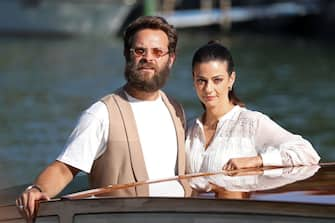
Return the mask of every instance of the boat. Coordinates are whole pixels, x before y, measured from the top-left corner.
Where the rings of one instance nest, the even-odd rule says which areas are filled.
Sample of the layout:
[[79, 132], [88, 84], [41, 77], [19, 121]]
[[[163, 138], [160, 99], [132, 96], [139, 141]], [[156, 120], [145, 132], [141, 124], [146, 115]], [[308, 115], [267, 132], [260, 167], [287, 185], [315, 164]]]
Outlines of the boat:
[[39, 0], [0, 0], [0, 34], [4, 35], [8, 34], [27, 35], [88, 35], [105, 36], [117, 34], [120, 30], [129, 14], [133, 9], [135, 2], [123, 0]]
[[[78, 222], [93, 222], [97, 223], [110, 222], [223, 222], [334, 222], [335, 218], [335, 163], [321, 163], [321, 165], [279, 168], [268, 168], [248, 169], [237, 171], [210, 173], [199, 173], [154, 180], [115, 185], [111, 185], [107, 187], [87, 190], [62, 195], [49, 201], [39, 202], [36, 222], [57, 222], [61, 223]], [[184, 188], [191, 188], [190, 193], [186, 196], [142, 196], [132, 197], [109, 195], [116, 192], [139, 186], [159, 185], [168, 182], [180, 182], [187, 183]], [[16, 208], [13, 197], [9, 203], [0, 205], [0, 222], [24, 222]]]
[[228, 7], [224, 8], [193, 9], [181, 10], [176, 10], [169, 12], [158, 12], [158, 15], [162, 16], [177, 28], [199, 27], [219, 24], [223, 25], [227, 22], [232, 23], [240, 23], [254, 21], [262, 19], [263, 20], [267, 20], [277, 18], [288, 18], [303, 17], [313, 15], [317, 15], [321, 13], [320, 3], [316, 1], [282, 1], [272, 2], [264, 1], [264, 4], [255, 4], [251, 6], [247, 4], [240, 6], [233, 6], [229, 2]]

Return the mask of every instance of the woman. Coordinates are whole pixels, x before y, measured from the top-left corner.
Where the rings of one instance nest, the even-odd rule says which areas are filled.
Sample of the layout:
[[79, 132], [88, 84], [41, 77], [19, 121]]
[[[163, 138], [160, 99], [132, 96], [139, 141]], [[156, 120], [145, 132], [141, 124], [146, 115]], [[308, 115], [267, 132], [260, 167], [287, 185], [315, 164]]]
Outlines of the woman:
[[229, 50], [219, 43], [212, 41], [197, 50], [193, 57], [192, 66], [194, 86], [198, 96], [205, 110], [203, 114], [196, 119], [189, 122], [186, 139], [187, 169], [188, 173], [201, 172], [210, 172], [224, 170], [233, 170], [243, 168], [247, 168], [267, 166], [286, 166], [309, 165], [317, 164], [320, 158], [309, 142], [298, 135], [294, 135], [281, 127], [264, 114], [246, 109], [241, 101], [236, 97], [233, 87], [236, 77], [233, 60]]

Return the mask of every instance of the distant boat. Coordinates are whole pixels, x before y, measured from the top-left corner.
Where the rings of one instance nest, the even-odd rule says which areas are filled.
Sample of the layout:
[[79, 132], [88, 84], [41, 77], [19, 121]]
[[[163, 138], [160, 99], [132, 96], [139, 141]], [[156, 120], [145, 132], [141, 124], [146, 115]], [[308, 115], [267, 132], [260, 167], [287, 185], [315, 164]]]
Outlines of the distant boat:
[[[335, 163], [328, 163], [320, 165], [282, 168], [270, 168], [252, 169], [239, 171], [214, 173], [203, 173], [180, 176], [164, 179], [115, 185], [65, 195], [50, 201], [40, 202], [36, 222], [56, 222], [63, 223], [78, 222], [82, 223], [89, 222], [99, 223], [106, 222], [142, 223], [161, 222], [258, 222], [335, 222]], [[115, 194], [123, 190], [132, 189], [145, 186], [164, 183], [175, 181], [186, 183], [189, 187], [189, 196], [183, 197], [170, 196], [166, 197], [152, 197], [148, 196], [134, 197], [117, 197]], [[23, 222], [13, 201], [20, 192], [16, 192], [7, 204], [0, 205], [0, 222]], [[10, 190], [1, 190], [0, 199], [9, 195]], [[116, 193], [112, 196], [107, 196], [106, 193]], [[183, 184], [186, 193], [186, 186]]]
[[232, 6], [224, 10], [219, 8], [207, 9], [199, 9], [177, 10], [165, 13], [163, 12], [157, 14], [164, 17], [177, 28], [183, 28], [205, 26], [220, 24], [224, 24], [225, 22], [238, 23], [253, 21], [262, 19], [264, 20], [276, 18], [280, 18], [301, 17], [311, 15], [316, 15], [320, 14], [321, 9], [318, 1], [295, 1], [287, 2], [285, 1], [271, 2], [264, 1], [263, 4]]
[[0, 34], [34, 34], [47, 35], [51, 34], [70, 35], [82, 34], [99, 35], [112, 35], [118, 32], [132, 9], [135, 3], [128, 3], [133, 1], [119, 0], [34, 0], [0, 0]]

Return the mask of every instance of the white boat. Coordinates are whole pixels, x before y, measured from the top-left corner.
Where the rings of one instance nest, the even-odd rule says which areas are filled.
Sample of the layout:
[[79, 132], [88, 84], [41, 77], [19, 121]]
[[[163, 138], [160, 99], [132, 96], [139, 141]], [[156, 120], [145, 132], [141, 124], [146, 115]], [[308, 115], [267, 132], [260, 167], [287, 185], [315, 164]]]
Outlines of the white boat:
[[64, 35], [80, 35], [84, 34], [97, 35], [113, 35], [118, 32], [132, 9], [136, 1], [116, 0], [33, 0], [0, 0], [0, 34], [30, 34], [51, 35], [55, 34]]

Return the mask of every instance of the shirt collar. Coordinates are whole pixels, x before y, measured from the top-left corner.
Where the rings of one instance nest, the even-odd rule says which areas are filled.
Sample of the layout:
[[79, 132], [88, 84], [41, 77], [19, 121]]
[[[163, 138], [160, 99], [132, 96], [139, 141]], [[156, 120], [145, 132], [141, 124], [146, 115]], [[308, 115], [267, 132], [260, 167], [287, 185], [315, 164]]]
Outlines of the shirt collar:
[[124, 92], [129, 102], [157, 102], [161, 100], [162, 100], [161, 95], [160, 93], [159, 96], [157, 99], [151, 101], [145, 100], [141, 100], [134, 97], [133, 97], [125, 91]]
[[[243, 108], [242, 109], [239, 105], [235, 105], [230, 111], [219, 118], [219, 120], [218, 124], [220, 124], [227, 120], [236, 120], [238, 116], [242, 110]], [[197, 125], [201, 126], [202, 127], [203, 127], [203, 123], [201, 122], [202, 118], [202, 114], [201, 116], [199, 116], [196, 120]]]

